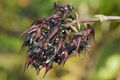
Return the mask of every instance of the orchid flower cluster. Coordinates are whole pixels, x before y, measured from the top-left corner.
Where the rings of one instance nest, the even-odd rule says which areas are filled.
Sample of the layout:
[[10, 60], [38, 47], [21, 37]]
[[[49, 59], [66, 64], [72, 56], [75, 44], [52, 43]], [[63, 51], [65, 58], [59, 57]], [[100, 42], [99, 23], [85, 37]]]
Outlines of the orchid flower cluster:
[[94, 38], [95, 32], [95, 31], [88, 23], [87, 26], [83, 28], [78, 30], [77, 28], [77, 24], [71, 25], [67, 25], [70, 23], [74, 20], [76, 20], [76, 16], [74, 16], [74, 10], [72, 6], [70, 5], [55, 3], [54, 6], [54, 14], [49, 17], [45, 18], [42, 18], [34, 21], [30, 27], [30, 28], [25, 31], [22, 35], [25, 39], [21, 49], [25, 47], [28, 51], [28, 55], [25, 64], [25, 69], [27, 69], [30, 65], [34, 67], [36, 70], [38, 74], [42, 68], [45, 68], [45, 75], [44, 73], [43, 78], [49, 70], [53, 67], [53, 63], [60, 65], [64, 64], [68, 58], [72, 55], [77, 54], [79, 54], [85, 50], [89, 48], [89, 43], [92, 38]]

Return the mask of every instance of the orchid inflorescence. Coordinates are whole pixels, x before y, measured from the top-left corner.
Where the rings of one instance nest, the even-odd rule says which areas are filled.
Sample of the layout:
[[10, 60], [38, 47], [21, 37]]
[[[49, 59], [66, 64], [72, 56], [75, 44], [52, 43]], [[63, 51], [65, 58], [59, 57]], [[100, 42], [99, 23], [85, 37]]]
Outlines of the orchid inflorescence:
[[23, 44], [21, 49], [25, 47], [26, 47], [28, 51], [28, 55], [25, 64], [25, 69], [26, 69], [31, 65], [37, 70], [37, 74], [43, 68], [45, 68], [45, 73], [43, 77], [45, 76], [48, 71], [52, 68], [53, 63], [57, 63], [59, 65], [64, 64], [68, 58], [72, 55], [77, 54], [79, 54], [85, 50], [87, 50], [89, 47], [89, 43], [92, 38], [94, 38], [95, 31], [94, 30], [88, 23], [86, 27], [79, 29], [77, 29], [78, 25], [77, 24], [71, 25], [67, 25], [77, 18], [74, 16], [74, 12], [75, 12], [72, 6], [70, 5], [64, 5], [59, 3], [55, 3], [54, 6], [54, 14], [47, 18], [42, 18], [34, 21], [29, 29], [28, 29], [21, 35], [24, 36], [25, 36], [25, 40]]

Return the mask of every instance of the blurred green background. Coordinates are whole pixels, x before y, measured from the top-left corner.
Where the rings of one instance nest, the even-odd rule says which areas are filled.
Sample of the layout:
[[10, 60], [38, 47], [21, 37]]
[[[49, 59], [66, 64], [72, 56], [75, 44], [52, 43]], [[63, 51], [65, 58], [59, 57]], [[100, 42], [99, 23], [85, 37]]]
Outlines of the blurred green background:
[[[23, 70], [25, 58], [27, 53], [24, 50], [23, 54], [18, 54], [23, 41], [19, 36], [19, 35], [29, 27], [34, 20], [42, 17], [46, 17], [52, 14], [52, 9], [53, 3], [58, 0], [0, 0], [0, 80], [42, 80], [42, 78], [44, 70], [38, 75], [36, 75], [36, 71], [32, 67], [28, 69], [24, 74]], [[92, 47], [90, 53], [85, 54], [85, 53], [81, 54], [80, 57], [78, 55], [74, 57], [71, 57], [66, 63], [64, 67], [58, 67], [57, 65], [53, 65], [56, 67], [54, 69], [50, 70], [50, 72], [46, 75], [45, 80], [120, 80], [120, 26], [119, 22], [113, 21], [106, 21], [102, 23], [99, 22], [95, 23], [91, 23], [94, 27], [96, 31], [96, 43], [95, 45], [92, 41]], [[75, 7], [78, 13], [80, 18], [91, 17], [94, 15], [98, 14], [111, 15], [116, 15], [120, 16], [120, 0], [63, 0], [63, 2], [71, 4]]]

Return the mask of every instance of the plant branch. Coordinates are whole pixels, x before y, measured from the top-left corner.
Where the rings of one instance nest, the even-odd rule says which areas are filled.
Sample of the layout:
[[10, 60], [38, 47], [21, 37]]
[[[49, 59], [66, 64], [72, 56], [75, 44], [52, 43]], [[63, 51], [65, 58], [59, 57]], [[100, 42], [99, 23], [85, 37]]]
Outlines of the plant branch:
[[97, 21], [101, 22], [109, 20], [115, 20], [120, 21], [120, 16], [104, 16], [105, 20], [100, 21], [102, 20], [98, 17], [88, 18], [83, 18], [76, 20], [75, 20], [71, 23], [68, 25], [73, 25], [79, 22], [80, 23], [84, 23], [95, 22], [99, 22]]

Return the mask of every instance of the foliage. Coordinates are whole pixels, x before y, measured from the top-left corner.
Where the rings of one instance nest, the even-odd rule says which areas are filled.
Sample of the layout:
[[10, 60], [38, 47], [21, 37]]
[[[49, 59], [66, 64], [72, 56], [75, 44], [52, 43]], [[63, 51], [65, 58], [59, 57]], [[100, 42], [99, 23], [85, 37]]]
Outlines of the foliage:
[[[31, 23], [36, 19], [40, 18], [41, 17], [46, 17], [52, 13], [52, 10], [50, 14], [48, 11], [52, 9], [52, 4], [57, 0], [9, 0], [11, 1], [5, 0], [0, 0], [0, 51], [0, 79], [3, 80], [10, 80], [8, 79], [15, 80], [40, 80], [41, 75], [37, 76], [34, 73], [34, 69], [32, 72], [32, 69], [28, 70], [27, 72], [22, 75], [25, 77], [30, 77], [28, 78], [24, 78], [20, 76], [19, 76], [22, 72], [23, 70], [21, 65], [23, 64], [23, 60], [25, 60], [25, 54], [21, 55], [16, 54], [19, 52], [20, 46], [22, 44], [22, 40], [19, 36], [24, 30], [28, 28]], [[120, 47], [119, 45], [120, 37], [119, 32], [120, 34], [120, 27], [118, 23], [116, 22], [105, 22], [101, 23], [97, 23], [93, 24], [95, 26], [96, 34], [96, 42], [95, 47], [91, 48], [93, 49], [89, 55], [91, 60], [89, 61], [87, 57], [88, 54], [84, 55], [80, 55], [80, 59], [78, 56], [69, 59], [66, 64], [62, 69], [64, 71], [60, 72], [62, 71], [56, 67], [56, 68], [50, 71], [46, 77], [46, 79], [53, 80], [79, 80], [84, 79], [91, 80], [98, 80], [103, 79], [101, 80], [108, 79], [113, 80], [117, 79], [119, 80], [120, 70], [120, 64], [118, 63], [120, 58], [120, 50], [119, 52]], [[80, 17], [88, 17], [99, 13], [107, 15], [120, 15], [120, 1], [118, 0], [69, 0], [64, 1], [73, 5], [79, 13]], [[44, 71], [42, 70], [41, 74]]]

